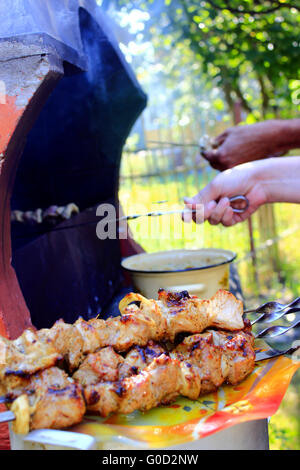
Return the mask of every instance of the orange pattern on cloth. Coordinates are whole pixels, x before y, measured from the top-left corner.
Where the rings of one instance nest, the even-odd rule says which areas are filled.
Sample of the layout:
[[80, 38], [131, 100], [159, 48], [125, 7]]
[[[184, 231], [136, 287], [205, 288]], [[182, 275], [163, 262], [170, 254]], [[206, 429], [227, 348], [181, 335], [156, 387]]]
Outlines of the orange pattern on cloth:
[[122, 437], [133, 440], [139, 445], [148, 448], [168, 447], [200, 439], [236, 424], [252, 420], [267, 418], [276, 412], [294, 374], [300, 365], [300, 360], [293, 360], [289, 357], [280, 357], [257, 363], [253, 372], [241, 383], [236, 386], [224, 385], [216, 392], [201, 397], [194, 401], [184, 398], [179, 398], [176, 402], [166, 406], [159, 406], [146, 412], [137, 411], [129, 415], [114, 414], [106, 418], [95, 416], [86, 416], [83, 422], [71, 428], [73, 431], [85, 433], [95, 437], [97, 441], [110, 443], [119, 442]]

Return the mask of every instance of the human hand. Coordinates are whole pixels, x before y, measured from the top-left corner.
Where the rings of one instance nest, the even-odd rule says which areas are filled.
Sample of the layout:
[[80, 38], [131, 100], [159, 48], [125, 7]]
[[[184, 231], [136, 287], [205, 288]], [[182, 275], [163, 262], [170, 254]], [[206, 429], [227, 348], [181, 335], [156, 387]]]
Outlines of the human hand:
[[[257, 163], [246, 163], [225, 171], [219, 174], [202, 190], [194, 197], [184, 199], [186, 209], [199, 210], [199, 204], [204, 205], [204, 220], [208, 220], [210, 224], [215, 225], [221, 223], [225, 226], [231, 226], [246, 219], [262, 205], [267, 201], [267, 194], [263, 183], [257, 170]], [[238, 195], [245, 195], [249, 201], [249, 207], [242, 213], [235, 213], [230, 204], [229, 198]], [[197, 223], [197, 213], [185, 211], [183, 218], [184, 222], [189, 222], [193, 219]], [[260, 165], [260, 170], [264, 173], [264, 165]]]
[[291, 148], [290, 142], [283, 140], [287, 138], [287, 132], [283, 132], [285, 126], [289, 125], [289, 121], [272, 120], [250, 125], [236, 126], [228, 129], [218, 136], [213, 142], [213, 149], [208, 151], [201, 152], [202, 156], [207, 159], [212, 167], [222, 171], [243, 163], [268, 157], [281, 155], [286, 152]]

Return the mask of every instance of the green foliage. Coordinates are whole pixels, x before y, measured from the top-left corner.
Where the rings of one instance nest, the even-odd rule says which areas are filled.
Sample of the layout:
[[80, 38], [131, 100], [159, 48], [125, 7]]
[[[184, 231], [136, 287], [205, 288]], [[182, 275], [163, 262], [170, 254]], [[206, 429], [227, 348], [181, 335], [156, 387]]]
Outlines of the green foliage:
[[[234, 102], [239, 100], [249, 116], [248, 123], [263, 118], [269, 118], [279, 115], [284, 118], [296, 114], [300, 109], [299, 92], [292, 89], [299, 76], [300, 20], [300, 0], [288, 2], [284, 0], [268, 1], [246, 0], [242, 1], [230, 0], [173, 0], [133, 1], [129, 3], [123, 0], [115, 0], [114, 4], [126, 12], [136, 9], [148, 12], [149, 16], [142, 34], [144, 40], [150, 40], [155, 49], [156, 59], [162, 63], [171, 81], [179, 77], [181, 65], [189, 67], [190, 75], [196, 78], [204, 75], [207, 83], [221, 87], [229, 110], [233, 111]], [[220, 105], [218, 100], [213, 104]], [[199, 67], [193, 68], [196, 63]], [[176, 61], [172, 60], [176, 55]]]
[[300, 399], [299, 395], [300, 387], [300, 372], [299, 368], [292, 380], [290, 385], [278, 411], [270, 420], [269, 427], [270, 450], [300, 450]]

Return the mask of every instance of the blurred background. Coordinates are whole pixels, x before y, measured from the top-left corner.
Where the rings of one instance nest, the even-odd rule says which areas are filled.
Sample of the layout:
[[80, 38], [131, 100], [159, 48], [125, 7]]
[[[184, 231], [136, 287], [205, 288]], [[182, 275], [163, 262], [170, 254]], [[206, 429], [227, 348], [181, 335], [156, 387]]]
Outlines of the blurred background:
[[[97, 0], [110, 17], [114, 33], [127, 60], [131, 65], [148, 97], [148, 106], [134, 127], [127, 141], [122, 159], [119, 196], [124, 212], [128, 214], [149, 210], [169, 210], [170, 206], [182, 208], [182, 197], [195, 195], [216, 173], [200, 155], [199, 146], [228, 127], [238, 124], [250, 124], [268, 119], [286, 119], [300, 117], [300, 1], [226, 0], [203, 1], [183, 0], [153, 0], [147, 1]], [[230, 228], [206, 225], [197, 227], [193, 224], [186, 228], [182, 237], [161, 237], [167, 216], [153, 220], [149, 237], [149, 219], [141, 218], [130, 222], [130, 228], [136, 240], [148, 252], [168, 249], [209, 247], [231, 249], [238, 254], [237, 264], [247, 308], [255, 307], [269, 299], [287, 302], [300, 295], [300, 206], [292, 204], [265, 205], [247, 221]], [[270, 449], [300, 449], [300, 372], [298, 371], [278, 412], [270, 419]], [[293, 313], [285, 322], [296, 321]]]

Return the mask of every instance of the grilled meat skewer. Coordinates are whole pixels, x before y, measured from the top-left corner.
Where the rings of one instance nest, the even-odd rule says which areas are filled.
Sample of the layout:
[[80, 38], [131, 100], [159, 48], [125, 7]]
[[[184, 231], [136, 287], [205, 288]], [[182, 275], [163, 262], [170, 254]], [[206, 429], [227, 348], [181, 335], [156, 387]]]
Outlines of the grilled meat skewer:
[[208, 330], [204, 333], [186, 337], [179, 345], [169, 352], [160, 345], [151, 341], [143, 348], [135, 345], [124, 357], [116, 353], [112, 347], [107, 347], [88, 355], [71, 380], [63, 370], [52, 367], [34, 374], [24, 380], [25, 387], [14, 388], [6, 397], [14, 400], [11, 410], [16, 414], [15, 432], [25, 433], [32, 429], [47, 428], [63, 428], [81, 421], [85, 412], [85, 400], [88, 409], [105, 416], [113, 412], [130, 413], [135, 410], [147, 410], [163, 403], [168, 403], [180, 395], [196, 400], [201, 395], [215, 390], [225, 382], [235, 384], [241, 381], [253, 370], [255, 357], [253, 349], [253, 337], [247, 325], [243, 330], [233, 333], [222, 331]]
[[[68, 363], [70, 371], [77, 369], [84, 359], [86, 355], [109, 345], [119, 352], [126, 351], [134, 345], [145, 346], [150, 339], [157, 342], [164, 341], [173, 342], [177, 334], [181, 332], [191, 333], [199, 333], [210, 326], [235, 331], [243, 328], [243, 307], [242, 302], [238, 300], [229, 292], [220, 289], [210, 300], [202, 300], [185, 292], [179, 293], [170, 293], [161, 289], [157, 301], [146, 298], [138, 294], [128, 294], [120, 303], [121, 316], [107, 320], [95, 319], [87, 321], [80, 318], [73, 325], [67, 324], [60, 320], [50, 329], [43, 329], [38, 332], [39, 340], [52, 344]], [[138, 302], [139, 306], [132, 304], [132, 302]]]
[[[147, 410], [163, 403], [168, 403], [181, 394], [191, 399], [196, 399], [202, 394], [214, 391], [224, 383], [236, 384], [243, 380], [254, 369], [255, 355], [253, 348], [253, 337], [248, 330], [235, 333], [213, 331], [189, 336], [168, 355], [164, 353], [157, 357], [138, 374], [130, 376], [116, 382], [99, 382], [84, 386], [84, 395], [87, 405], [87, 409], [105, 416], [113, 412], [130, 413], [136, 410]], [[78, 373], [76, 379], [80, 379]]]
[[[189, 296], [187, 292], [177, 293], [169, 293], [160, 289], [158, 301], [150, 300], [138, 294], [128, 294], [120, 303], [121, 316], [107, 320], [95, 319], [87, 321], [80, 318], [73, 324], [67, 324], [61, 319], [50, 329], [43, 329], [35, 333], [28, 329], [18, 340], [10, 342], [4, 338], [0, 337], [0, 353], [4, 349], [5, 359], [0, 366], [0, 380], [8, 381], [8, 375], [14, 380], [54, 365], [59, 359], [64, 358], [71, 372], [77, 369], [84, 359], [86, 355], [106, 346], [111, 346], [119, 352], [126, 351], [134, 345], [145, 346], [149, 340], [158, 341], [169, 341], [173, 342], [176, 335], [181, 332], [192, 333], [199, 333], [208, 327], [217, 327], [232, 330], [237, 330], [243, 328], [243, 322], [242, 318], [243, 310], [242, 302], [226, 291], [220, 289], [210, 300], [202, 300], [194, 296]], [[139, 307], [130, 303], [139, 302]]]
[[[93, 319], [87, 322], [80, 318], [72, 325], [59, 321], [50, 329], [44, 329], [37, 332], [26, 330], [17, 340], [11, 341], [0, 337], [0, 357], [4, 359], [0, 364], [0, 393], [13, 402], [11, 409], [16, 415], [15, 429], [17, 433], [43, 427], [61, 428], [80, 422], [87, 408], [104, 416], [116, 410], [127, 414], [137, 409], [145, 410], [162, 403], [167, 403], [181, 394], [192, 399], [217, 388], [224, 382], [237, 383], [250, 373], [254, 365], [253, 339], [251, 333], [244, 327], [242, 303], [228, 292], [220, 290], [210, 300], [201, 300], [184, 292], [174, 294], [160, 289], [158, 301], [149, 300], [138, 294], [128, 294], [120, 303], [121, 316], [107, 320]], [[176, 348], [170, 351], [171, 345], [177, 334], [182, 333], [197, 333], [187, 338]], [[56, 368], [57, 364], [64, 366], [74, 375], [72, 380], [63, 370]], [[228, 331], [206, 330], [210, 328], [224, 328]]]

